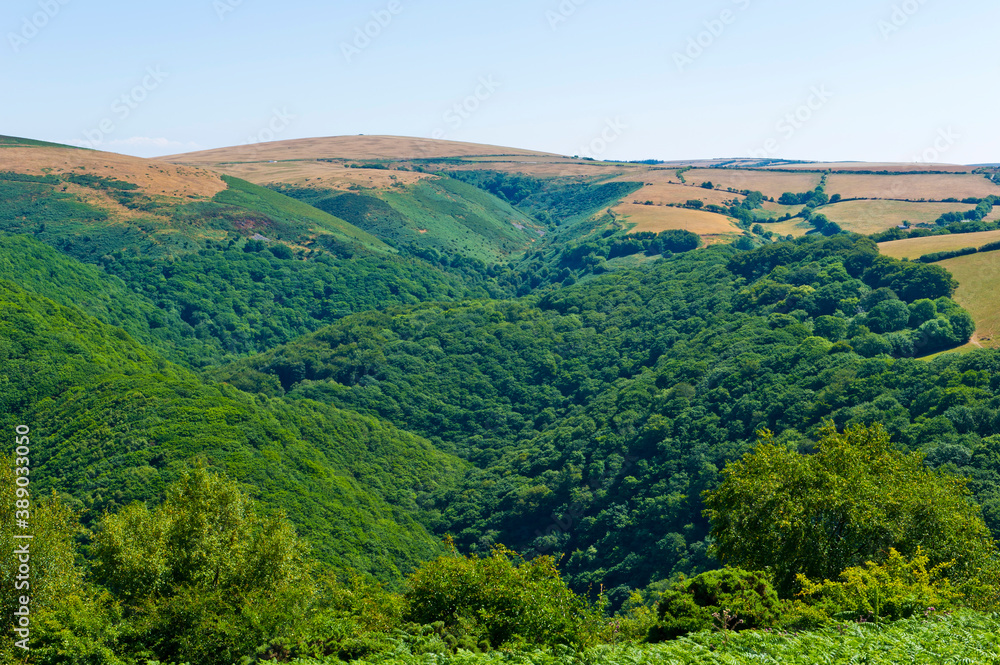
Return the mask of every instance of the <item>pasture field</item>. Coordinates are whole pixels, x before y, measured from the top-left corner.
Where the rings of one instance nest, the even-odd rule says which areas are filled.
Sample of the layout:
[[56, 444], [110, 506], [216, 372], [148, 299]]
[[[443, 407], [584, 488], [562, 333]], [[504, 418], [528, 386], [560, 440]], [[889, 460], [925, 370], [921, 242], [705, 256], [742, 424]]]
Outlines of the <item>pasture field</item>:
[[778, 223], [762, 224], [765, 230], [778, 234], [782, 236], [791, 235], [794, 237], [800, 237], [806, 235], [816, 227], [800, 218], [793, 218], [793, 219]]
[[904, 221], [909, 221], [914, 224], [933, 222], [945, 213], [973, 210], [975, 206], [969, 204], [951, 203], [924, 203], [900, 201], [865, 200], [863, 201], [847, 201], [823, 207], [817, 210], [846, 230], [867, 235], [883, 231], [898, 226]]
[[901, 199], [917, 201], [921, 199], [932, 201], [950, 198], [964, 199], [970, 197], [981, 198], [992, 195], [1000, 194], [1000, 188], [980, 175], [964, 174], [903, 175], [891, 176], [843, 174], [831, 174], [825, 191], [830, 195], [839, 194], [844, 198]]
[[779, 203], [774, 203], [767, 201], [762, 204], [762, 209], [780, 217], [786, 213], [794, 215], [800, 213], [804, 207], [803, 205], [783, 205]]
[[912, 260], [924, 255], [933, 253], [958, 250], [969, 247], [980, 247], [995, 242], [1000, 242], [1000, 231], [989, 231], [980, 233], [958, 234], [952, 234], [909, 239], [886, 242], [879, 245], [880, 251], [887, 256], [900, 259], [907, 258]]
[[977, 330], [974, 339], [986, 348], [1000, 348], [1000, 301], [997, 296], [1000, 291], [1000, 252], [985, 252], [966, 256], [935, 263], [951, 272], [960, 284], [954, 299], [971, 313], [976, 322]]
[[[698, 185], [708, 180], [724, 189], [730, 187], [739, 190], [759, 191], [768, 197], [773, 197], [776, 201], [784, 192], [792, 192], [796, 193], [810, 191], [820, 184], [821, 175], [810, 173], [790, 173], [744, 170], [714, 169], [694, 169], [684, 174], [685, 179], [692, 184]], [[827, 192], [833, 192], [828, 187]]]
[[[662, 183], [647, 184], [644, 188], [630, 196], [628, 201], [636, 201], [643, 202], [650, 200], [657, 204], [683, 204], [690, 200], [700, 200], [707, 204], [724, 205], [736, 198], [743, 199], [736, 195], [725, 191], [711, 190], [678, 184]], [[617, 180], [627, 181], [626, 176]]]
[[645, 231], [658, 232], [677, 229], [686, 230], [699, 234], [708, 245], [728, 241], [742, 234], [741, 229], [731, 220], [724, 216], [703, 211], [663, 206], [652, 206], [628, 204], [621, 204], [612, 210], [626, 226], [633, 225], [631, 232], [640, 232]]

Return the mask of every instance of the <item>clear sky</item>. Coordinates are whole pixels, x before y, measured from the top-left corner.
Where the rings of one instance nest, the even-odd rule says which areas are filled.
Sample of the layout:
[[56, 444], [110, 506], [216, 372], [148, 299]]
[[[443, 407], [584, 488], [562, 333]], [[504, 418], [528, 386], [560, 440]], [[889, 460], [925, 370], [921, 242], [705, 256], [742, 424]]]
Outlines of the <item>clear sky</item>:
[[0, 84], [6, 96], [0, 108], [0, 133], [151, 156], [265, 140], [367, 133], [447, 138], [614, 159], [686, 159], [761, 155], [791, 159], [891, 161], [1000, 162], [998, 59], [994, 45], [1000, 10], [997, 0], [841, 0], [832, 3], [795, 0], [507, 0], [500, 2], [441, 0], [168, 0], [4, 0], [0, 13]]

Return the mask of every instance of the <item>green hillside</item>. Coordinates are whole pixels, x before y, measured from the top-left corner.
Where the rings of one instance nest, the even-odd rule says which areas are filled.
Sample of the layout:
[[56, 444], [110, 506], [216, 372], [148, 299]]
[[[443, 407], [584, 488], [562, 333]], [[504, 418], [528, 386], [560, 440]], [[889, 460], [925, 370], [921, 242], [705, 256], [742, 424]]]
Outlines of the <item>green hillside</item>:
[[[896, 441], [927, 454], [935, 466], [955, 462], [969, 474], [993, 531], [1000, 534], [994, 480], [1000, 469], [991, 461], [998, 383], [990, 379], [1000, 358], [988, 353], [942, 358], [930, 365], [911, 356], [963, 344], [972, 332], [971, 318], [948, 297], [954, 287], [941, 270], [879, 257], [874, 242], [844, 238], [784, 243], [746, 254], [720, 247], [661, 260], [644, 269], [628, 269], [538, 298], [459, 305], [430, 305], [357, 315], [284, 347], [220, 370], [217, 377], [376, 415], [424, 436], [473, 462], [480, 470], [459, 489], [436, 494], [442, 528], [473, 552], [498, 541], [527, 552], [564, 554], [567, 577], [579, 591], [602, 584], [623, 600], [628, 591], [680, 572], [689, 574], [713, 566], [700, 494], [717, 485], [719, 469], [751, 448], [761, 427], [770, 429], [789, 445], [808, 449], [826, 418], [840, 425], [884, 422]], [[947, 376], [965, 376], [953, 386]]]
[[504, 262], [521, 253], [544, 235], [545, 229], [539, 222], [486, 192], [450, 178], [437, 178], [383, 190], [337, 193], [326, 190], [278, 186], [278, 190], [346, 220], [394, 246], [419, 255], [444, 256], [456, 254], [488, 264]]
[[463, 465], [420, 439], [365, 417], [316, 404], [255, 399], [228, 387], [210, 385], [137, 345], [122, 329], [113, 328], [79, 312], [27, 292], [7, 281], [0, 283], [0, 337], [3, 341], [0, 375], [3, 391], [0, 419], [7, 430], [28, 421], [37, 433], [34, 473], [39, 491], [58, 490], [92, 520], [137, 500], [157, 500], [166, 484], [198, 457], [243, 483], [272, 510], [285, 510], [322, 559], [390, 579], [438, 551], [439, 546], [421, 526], [422, 513], [416, 502], [417, 494], [452, 484]]
[[[796, 662], [821, 654], [832, 662], [892, 662], [916, 652], [928, 663], [992, 658], [1000, 578], [1000, 351], [950, 352], [975, 341], [976, 321], [960, 304], [964, 286], [940, 264], [883, 257], [873, 239], [844, 232], [790, 240], [753, 232], [733, 245], [711, 245], [686, 229], [631, 232], [609, 208], [644, 186], [656, 196], [679, 196], [682, 185], [571, 176], [543, 177], [471, 167], [475, 161], [429, 159], [397, 164], [402, 170], [463, 169], [384, 188], [268, 189], [199, 169], [85, 151], [80, 165], [64, 149], [1, 141], [25, 163], [0, 177], [0, 429], [29, 437], [0, 466], [0, 588], [14, 583], [16, 536], [32, 528], [32, 651], [27, 660], [10, 658], [21, 599], [0, 593], [0, 663], [139, 665], [144, 663], [367, 662]], [[941, 227], [956, 234], [992, 223], [980, 219]]]

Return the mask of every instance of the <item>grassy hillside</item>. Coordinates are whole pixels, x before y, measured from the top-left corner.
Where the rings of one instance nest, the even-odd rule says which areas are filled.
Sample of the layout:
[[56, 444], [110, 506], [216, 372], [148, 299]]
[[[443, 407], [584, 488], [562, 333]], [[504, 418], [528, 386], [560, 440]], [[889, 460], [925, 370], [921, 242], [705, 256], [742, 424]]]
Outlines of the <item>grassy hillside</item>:
[[388, 580], [439, 550], [419, 521], [429, 519], [416, 504], [418, 494], [451, 485], [464, 466], [418, 438], [367, 418], [314, 403], [256, 399], [231, 388], [208, 384], [137, 345], [125, 332], [5, 282], [0, 282], [0, 339], [4, 339], [0, 362], [0, 421], [6, 429], [29, 422], [36, 438], [32, 480], [38, 491], [59, 490], [92, 519], [137, 500], [157, 500], [166, 483], [199, 456], [244, 484], [272, 510], [285, 510], [325, 561], [338, 566], [352, 566]]
[[937, 264], [951, 272], [960, 283], [955, 297], [975, 318], [977, 325], [977, 331], [975, 342], [984, 347], [993, 348], [1000, 348], [1000, 310], [997, 306], [997, 295], [1000, 289], [1000, 252], [987, 252], [943, 261]]
[[[96, 265], [121, 281], [105, 280], [91, 271], [79, 287], [63, 289], [70, 274], [81, 270], [59, 261], [57, 286], [45, 289], [38, 264], [25, 273], [30, 285], [66, 304], [82, 290], [91, 293], [80, 301], [103, 320], [123, 327], [179, 362], [195, 366], [216, 363], [229, 356], [263, 351], [353, 312], [390, 305], [498, 293], [483, 286], [486, 276], [479, 265], [455, 266], [402, 257], [379, 239], [339, 218], [297, 200], [244, 181], [191, 168], [104, 153], [18, 144], [0, 149], [0, 232], [30, 237], [84, 263]], [[13, 279], [30, 255], [48, 261], [52, 256], [18, 241], [8, 241], [6, 270]], [[110, 301], [99, 292], [117, 293], [123, 285], [131, 293], [118, 298], [131, 314], [108, 318]]]
[[[615, 217], [589, 218], [597, 212], [613, 207], [618, 217], [629, 215], [640, 230], [686, 229], [701, 234], [708, 243], [731, 242], [747, 235], [755, 221], [801, 213], [802, 206], [781, 206], [776, 202], [785, 193], [806, 193], [826, 181], [828, 195], [838, 194], [846, 201], [830, 208], [830, 218], [851, 232], [868, 233], [891, 228], [906, 220], [915, 224], [933, 221], [932, 213], [966, 211], [970, 205], [959, 201], [999, 194], [995, 183], [970, 166], [843, 163], [798, 163], [752, 159], [633, 163], [606, 162], [511, 149], [396, 137], [340, 137], [289, 141], [179, 155], [169, 158], [174, 163], [213, 168], [254, 182], [346, 192], [362, 187], [377, 197], [401, 187], [411, 188], [427, 179], [423, 172], [447, 171], [451, 175], [498, 194], [493, 185], [499, 179], [531, 181], [546, 191], [557, 191], [568, 185], [591, 187], [596, 183], [636, 184], [594, 206], [581, 221], [589, 221], [587, 232], [615, 228]], [[767, 199], [757, 218], [730, 232], [727, 208], [757, 190]], [[765, 229], [781, 236], [807, 234], [813, 227], [793, 221]], [[531, 215], [546, 211], [559, 218], [558, 201], [538, 201], [538, 206], [521, 207]], [[703, 201], [706, 211], [673, 209], [693, 200]], [[522, 198], [500, 197], [516, 205]], [[628, 207], [653, 203], [640, 209]]]
[[340, 193], [326, 189], [278, 188], [284, 192], [322, 210], [338, 215], [383, 240], [412, 253], [432, 252], [438, 255], [459, 255], [490, 264], [504, 262], [521, 253], [542, 236], [544, 231], [536, 220], [478, 189], [448, 178], [435, 178], [388, 189]]
[[915, 260], [925, 255], [958, 250], [969, 247], [978, 248], [996, 242], [1000, 242], [1000, 231], [987, 231], [978, 233], [938, 235], [879, 243], [880, 252], [894, 258]]
[[389, 251], [381, 242], [346, 222], [244, 181], [193, 169], [93, 151], [20, 145], [0, 149], [0, 190], [4, 202], [0, 209], [0, 229], [13, 232], [32, 232], [88, 261], [123, 249], [169, 257], [203, 248], [206, 242], [268, 234], [271, 239], [302, 246], [323, 246], [332, 242], [377, 251]]

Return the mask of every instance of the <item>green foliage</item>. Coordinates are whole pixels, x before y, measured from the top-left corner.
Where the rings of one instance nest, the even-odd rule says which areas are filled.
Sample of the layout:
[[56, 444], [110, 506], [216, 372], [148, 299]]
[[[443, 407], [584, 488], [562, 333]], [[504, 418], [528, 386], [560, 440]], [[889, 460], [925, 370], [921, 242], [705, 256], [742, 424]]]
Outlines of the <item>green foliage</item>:
[[[393, 652], [365, 658], [359, 662], [389, 665], [495, 665], [513, 662], [526, 665], [572, 665], [579, 662], [612, 665], [659, 665], [666, 663], [684, 665], [748, 665], [760, 663], [779, 663], [793, 665], [813, 665], [817, 663], [844, 665], [862, 662], [871, 665], [897, 665], [901, 663], [991, 663], [1000, 658], [1000, 619], [995, 615], [962, 613], [954, 615], [923, 617], [882, 625], [867, 623], [851, 623], [812, 632], [746, 631], [726, 637], [717, 632], [703, 632], [673, 641], [647, 645], [603, 645], [575, 651], [563, 648], [526, 650], [509, 653], [496, 651], [483, 654], [463, 653], [429, 655], [400, 643]], [[301, 665], [340, 665], [333, 659], [306, 659]]]
[[830, 615], [840, 619], [855, 620], [866, 618], [877, 620], [897, 620], [936, 611], [952, 611], [963, 595], [953, 588], [945, 576], [951, 561], [928, 569], [929, 558], [919, 548], [910, 561], [893, 548], [889, 550], [888, 557], [880, 564], [869, 561], [862, 566], [849, 567], [841, 573], [837, 582], [826, 580], [818, 584], [800, 575], [798, 581], [803, 588], [799, 594], [824, 607]]
[[368, 571], [387, 579], [398, 577], [441, 549], [420, 523], [432, 519], [417, 502], [421, 494], [452, 483], [465, 466], [423, 440], [367, 418], [314, 403], [258, 399], [226, 386], [207, 385], [189, 372], [169, 364], [140, 347], [121, 330], [111, 328], [75, 311], [0, 281], [0, 340], [0, 381], [4, 387], [0, 422], [8, 429], [19, 423], [49, 422], [33, 465], [40, 491], [57, 489], [86, 512], [88, 525], [105, 510], [115, 511], [137, 500], [153, 500], [197, 456], [206, 456], [211, 466], [254, 488], [255, 495], [272, 508], [282, 507], [314, 545], [319, 558]]
[[653, 642], [675, 639], [689, 633], [710, 630], [721, 623], [723, 629], [738, 631], [778, 627], [782, 623], [785, 607], [770, 583], [767, 574], [730, 568], [703, 573], [693, 578], [680, 581], [664, 592], [659, 602], [659, 623], [650, 631], [649, 640]]
[[128, 507], [119, 515], [107, 515], [98, 526], [93, 545], [95, 580], [108, 588], [135, 613], [133, 639], [162, 660], [226, 664], [250, 653], [270, 636], [282, 633], [305, 618], [305, 609], [313, 595], [305, 543], [299, 540], [289, 522], [282, 516], [264, 516], [234, 482], [198, 469], [185, 474], [167, 489], [167, 499], [152, 511], [141, 503]]
[[94, 573], [97, 581], [130, 603], [136, 604], [151, 597], [161, 597], [174, 590], [184, 587], [240, 593], [250, 590], [278, 590], [303, 585], [309, 574], [305, 559], [306, 545], [297, 538], [291, 525], [283, 516], [262, 517], [253, 501], [232, 481], [198, 469], [181, 475], [180, 479], [169, 487], [165, 501], [151, 511], [145, 504], [133, 504], [119, 514], [106, 516], [99, 525], [94, 543]]
[[68, 307], [75, 307], [106, 324], [124, 329], [132, 338], [177, 361], [209, 357], [219, 353], [211, 340], [201, 340], [194, 336], [190, 326], [177, 315], [163, 311], [150, 300], [128, 286], [121, 280], [109, 275], [99, 267], [82, 263], [29, 236], [2, 234], [0, 238], [0, 278], [16, 282], [18, 286]]
[[959, 580], [970, 577], [995, 547], [977, 506], [968, 501], [967, 481], [927, 470], [919, 453], [903, 454], [891, 444], [888, 434], [879, 426], [868, 428], [858, 426], [841, 434], [831, 427], [824, 429], [816, 455], [801, 455], [776, 442], [769, 432], [764, 433], [755, 451], [726, 467], [720, 487], [706, 495], [705, 504], [719, 556], [726, 564], [771, 571], [780, 592], [787, 595], [796, 591], [798, 576], [830, 580], [846, 569], [864, 565], [866, 561], [885, 562], [892, 547], [908, 557], [919, 557], [923, 551], [933, 567], [949, 564], [949, 575]]
[[157, 258], [126, 255], [102, 261], [106, 271], [145, 295], [159, 309], [162, 320], [172, 322], [177, 334], [197, 340], [203, 350], [190, 361], [194, 365], [218, 364], [224, 357], [262, 351], [333, 322], [353, 312], [427, 300], [449, 300], [467, 293], [461, 281], [416, 260], [363, 254], [338, 257], [325, 253], [295, 260], [279, 258], [259, 243], [251, 253], [236, 244], [201, 250], [166, 263]]
[[[55, 610], [62, 599], [83, 593], [83, 575], [75, 560], [74, 539], [77, 534], [76, 515], [56, 497], [47, 497], [43, 489], [30, 482], [26, 487], [15, 484], [16, 477], [33, 478], [35, 453], [31, 452], [26, 456], [10, 457], [0, 454], [0, 590], [0, 653], [14, 653], [14, 642], [23, 638], [13, 632], [21, 626], [15, 612], [24, 613], [23, 607], [27, 607], [28, 619], [33, 624], [42, 615]], [[40, 444], [30, 434], [17, 437], [16, 444], [35, 451]], [[15, 520], [25, 519], [25, 514], [16, 515], [16, 511], [26, 511], [29, 529], [20, 528]], [[30, 570], [27, 576], [19, 573], [19, 567], [25, 563]], [[31, 535], [31, 540], [17, 539], [14, 535]], [[15, 449], [14, 433], [11, 427], [11, 450]], [[25, 605], [19, 601], [24, 596], [31, 601]], [[28, 471], [15, 474], [15, 467]], [[16, 504], [17, 500], [24, 502], [19, 508]], [[28, 551], [18, 553], [25, 545]]]
[[424, 564], [409, 579], [406, 595], [410, 608], [408, 617], [421, 625], [444, 621], [447, 631], [476, 645], [485, 639], [492, 648], [507, 645], [586, 645], [599, 620], [600, 613], [568, 588], [562, 580], [552, 558], [545, 556], [525, 560], [503, 546], [496, 546], [488, 557], [462, 557], [454, 553]]
[[[631, 590], [679, 573], [692, 575], [717, 565], [707, 551], [709, 523], [702, 514], [701, 491], [718, 486], [718, 470], [751, 449], [758, 429], [770, 428], [785, 442], [809, 450], [826, 418], [841, 426], [881, 422], [906, 449], [930, 451], [943, 444], [966, 451], [956, 462], [980, 501], [997, 501], [1000, 467], [985, 440], [996, 432], [1000, 361], [995, 352], [943, 356], [932, 363], [857, 355], [847, 343], [837, 347], [815, 337], [814, 324], [824, 315], [844, 322], [844, 335], [863, 303], [874, 308], [894, 298], [851, 276], [846, 267], [870, 242], [846, 237], [809, 242], [810, 251], [797, 261], [769, 267], [774, 278], [748, 284], [727, 269], [734, 250], [718, 246], [619, 271], [548, 294], [513, 301], [417, 306], [356, 315], [286, 346], [213, 372], [213, 377], [252, 389], [267, 382], [290, 400], [306, 398], [382, 418], [425, 436], [441, 449], [456, 452], [478, 468], [457, 488], [427, 494], [437, 534], [452, 533], [463, 550], [484, 553], [497, 541], [528, 553], [565, 554], [565, 577], [579, 593], [604, 584], [615, 607], [627, 599]], [[903, 357], [915, 330], [883, 335]], [[934, 317], [949, 315], [955, 303], [930, 301]], [[1000, 528], [1000, 519], [986, 515], [991, 528]], [[866, 335], [859, 322], [850, 336]]]
[[406, 253], [439, 262], [441, 258], [458, 255], [486, 263], [504, 262], [527, 248], [532, 240], [538, 239], [537, 222], [505, 202], [469, 184], [448, 178], [424, 179], [411, 185], [394, 187], [388, 191], [374, 191], [359, 193], [338, 193], [327, 190], [279, 186], [277, 190], [346, 220]]

